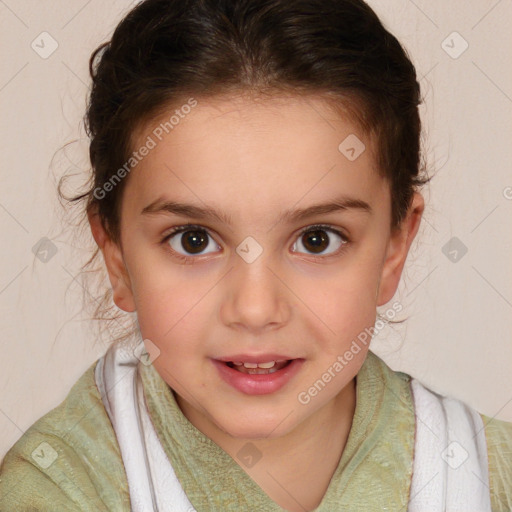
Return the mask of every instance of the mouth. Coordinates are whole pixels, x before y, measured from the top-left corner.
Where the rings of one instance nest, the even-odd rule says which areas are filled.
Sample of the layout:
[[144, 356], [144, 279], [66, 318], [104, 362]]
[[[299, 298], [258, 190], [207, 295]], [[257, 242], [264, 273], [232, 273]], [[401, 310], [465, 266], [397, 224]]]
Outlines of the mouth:
[[276, 392], [282, 388], [299, 373], [305, 361], [303, 358], [294, 359], [290, 359], [286, 356], [271, 354], [264, 356], [257, 356], [239, 355], [221, 359], [212, 359], [211, 361], [217, 369], [221, 378], [228, 384], [237, 390], [248, 395], [262, 395]]
[[270, 361], [269, 362], [259, 363], [240, 362], [240, 361], [235, 362], [231, 361], [224, 362], [227, 366], [242, 373], [253, 375], [262, 375], [271, 374], [281, 370], [287, 367], [292, 363], [293, 359], [288, 360]]

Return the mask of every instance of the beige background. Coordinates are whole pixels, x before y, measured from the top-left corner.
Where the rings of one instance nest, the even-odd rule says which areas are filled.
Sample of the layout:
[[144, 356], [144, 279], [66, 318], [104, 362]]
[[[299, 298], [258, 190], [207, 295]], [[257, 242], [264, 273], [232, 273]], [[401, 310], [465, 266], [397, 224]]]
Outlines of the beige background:
[[[396, 299], [400, 300], [409, 319], [405, 326], [385, 327], [372, 342], [372, 349], [394, 369], [405, 371], [440, 393], [457, 397], [485, 414], [512, 422], [512, 228], [512, 153], [510, 141], [512, 130], [511, 1], [486, 0], [381, 0], [368, 2], [408, 50], [420, 76], [425, 103], [422, 107], [428, 163], [437, 176], [425, 193], [428, 204], [422, 226], [411, 252]], [[127, 1], [71, 0], [4, 0], [0, 2], [1, 69], [0, 74], [1, 133], [0, 218], [2, 249], [0, 256], [0, 433], [0, 458], [34, 421], [62, 401], [75, 381], [104, 352], [106, 345], [93, 339], [95, 332], [82, 309], [82, 287], [75, 277], [87, 255], [83, 250], [93, 239], [86, 237], [78, 247], [61, 226], [62, 213], [56, 199], [55, 178], [72, 169], [87, 169], [87, 140], [63, 148], [66, 143], [85, 136], [80, 124], [88, 85], [88, 58], [95, 46], [107, 39], [122, 16], [134, 4]], [[45, 263], [35, 256], [32, 248], [45, 236], [51, 240], [57, 252]], [[442, 251], [452, 237], [457, 237], [469, 251], [454, 263]], [[40, 34], [47, 31], [59, 47], [45, 59], [30, 47], [45, 37], [44, 52], [51, 49], [49, 37]], [[466, 40], [468, 49], [454, 58]]]

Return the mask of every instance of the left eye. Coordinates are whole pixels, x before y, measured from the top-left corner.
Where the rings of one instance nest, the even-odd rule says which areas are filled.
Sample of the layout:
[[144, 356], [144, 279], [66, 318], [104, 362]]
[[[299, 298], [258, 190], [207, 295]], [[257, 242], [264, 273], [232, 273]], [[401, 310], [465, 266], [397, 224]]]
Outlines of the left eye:
[[[315, 254], [331, 254], [340, 249], [340, 247], [347, 243], [347, 239], [338, 231], [328, 227], [316, 226], [303, 231], [297, 241], [293, 246], [293, 250], [296, 250], [297, 245], [301, 246], [312, 253]], [[335, 240], [333, 243], [330, 236], [334, 236]], [[329, 252], [325, 253], [325, 249], [331, 249]]]

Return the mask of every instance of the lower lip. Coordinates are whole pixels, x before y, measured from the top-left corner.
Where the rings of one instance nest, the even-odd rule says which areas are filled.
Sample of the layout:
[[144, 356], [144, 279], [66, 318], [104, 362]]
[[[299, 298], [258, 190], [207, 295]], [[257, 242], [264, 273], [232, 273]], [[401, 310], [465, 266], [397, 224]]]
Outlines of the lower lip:
[[293, 378], [299, 371], [305, 359], [294, 359], [285, 367], [273, 373], [267, 374], [249, 374], [243, 373], [230, 367], [224, 362], [212, 359], [212, 361], [219, 371], [220, 375], [226, 382], [239, 391], [245, 394], [252, 395], [258, 395], [274, 393], [279, 390]]

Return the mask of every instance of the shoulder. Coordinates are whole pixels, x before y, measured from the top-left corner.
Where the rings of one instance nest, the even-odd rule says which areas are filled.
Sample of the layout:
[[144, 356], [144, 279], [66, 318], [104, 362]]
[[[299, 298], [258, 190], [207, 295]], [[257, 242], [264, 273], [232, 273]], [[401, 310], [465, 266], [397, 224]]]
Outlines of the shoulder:
[[[490, 489], [492, 512], [512, 512], [512, 423], [495, 419], [479, 413], [483, 422], [487, 446]], [[413, 380], [409, 374], [392, 369], [377, 355], [369, 351], [367, 364], [374, 374], [378, 367], [384, 378], [387, 386], [393, 390], [393, 395], [404, 405], [409, 409], [414, 407], [413, 397], [409, 390]], [[440, 397], [436, 392], [421, 384], [428, 390]]]
[[508, 512], [512, 510], [512, 423], [499, 420], [492, 418], [480, 413], [484, 424], [487, 445], [489, 469], [489, 475], [493, 512]]
[[74, 385], [62, 403], [35, 422], [9, 450], [0, 465], [0, 510], [67, 510], [86, 511], [129, 510], [129, 496], [125, 472], [115, 434], [102, 402], [94, 377], [96, 360]]

